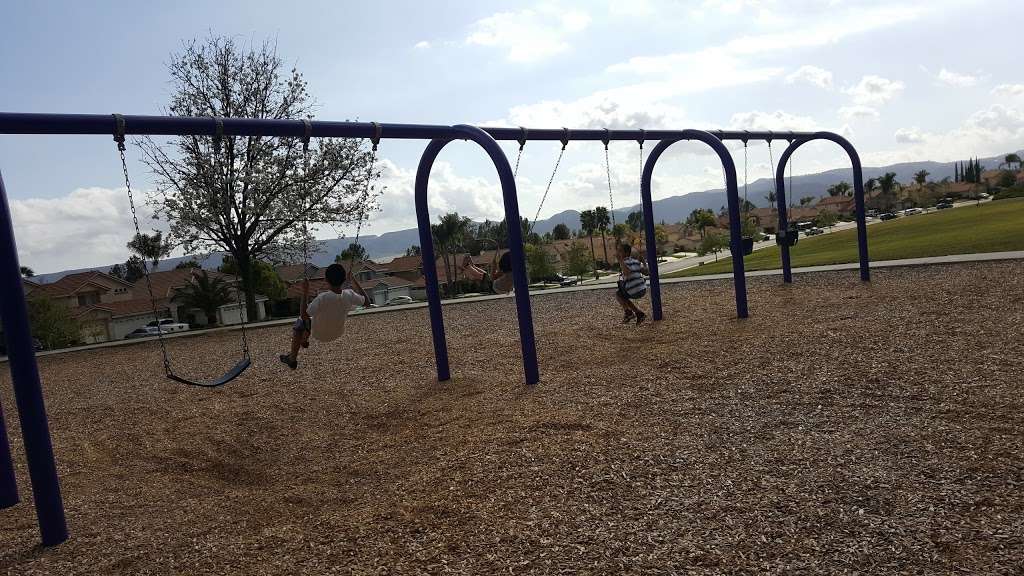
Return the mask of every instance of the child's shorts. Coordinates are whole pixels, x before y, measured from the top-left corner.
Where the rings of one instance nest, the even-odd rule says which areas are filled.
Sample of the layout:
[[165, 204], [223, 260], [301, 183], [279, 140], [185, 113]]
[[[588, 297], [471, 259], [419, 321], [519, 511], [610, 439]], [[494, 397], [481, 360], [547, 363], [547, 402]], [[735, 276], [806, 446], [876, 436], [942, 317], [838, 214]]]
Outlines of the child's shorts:
[[626, 292], [623, 287], [623, 284], [620, 280], [618, 283], [617, 294], [623, 298], [631, 300], [639, 300], [645, 296], [647, 291], [646, 286], [643, 290], [631, 295]]
[[293, 325], [293, 331], [297, 333], [302, 333], [311, 332], [311, 327], [312, 317], [308, 320], [304, 320], [300, 315]]

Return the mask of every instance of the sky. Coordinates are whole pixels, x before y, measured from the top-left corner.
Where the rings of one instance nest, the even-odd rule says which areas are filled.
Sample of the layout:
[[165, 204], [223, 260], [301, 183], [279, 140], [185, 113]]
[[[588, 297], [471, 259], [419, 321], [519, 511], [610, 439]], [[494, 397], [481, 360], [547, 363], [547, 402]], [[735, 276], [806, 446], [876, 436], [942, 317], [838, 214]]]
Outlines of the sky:
[[[303, 73], [318, 104], [317, 119], [415, 123], [587, 128], [832, 130], [850, 138], [868, 166], [919, 160], [943, 161], [1004, 153], [1024, 147], [1024, 78], [1014, 24], [1017, 5], [1008, 1], [700, 0], [687, 1], [417, 2], [69, 2], [12, 0], [0, 8], [6, 27], [0, 39], [0, 112], [161, 114], [171, 95], [167, 63], [187, 40], [222, 34], [246, 43], [275, 39], [279, 54]], [[40, 273], [126, 260], [132, 222], [116, 150], [109, 136], [0, 136], [0, 168], [12, 208], [20, 260]], [[475, 144], [456, 142], [444, 149], [431, 175], [430, 202], [433, 217], [451, 210], [478, 220], [502, 218], [501, 194], [493, 168]], [[571, 142], [540, 216], [609, 204], [602, 144]], [[373, 214], [363, 233], [378, 233], [416, 226], [411, 185], [424, 142], [386, 141], [381, 145], [382, 211]], [[723, 186], [720, 163], [701, 145], [679, 143], [662, 158], [655, 174], [655, 199]], [[546, 187], [559, 147], [557, 143], [528, 143], [518, 181], [521, 214], [533, 216]], [[615, 207], [639, 203], [639, 147], [634, 143], [612, 143], [610, 157]], [[834, 144], [805, 145], [793, 158], [796, 174], [849, 166]], [[769, 175], [767, 147], [752, 143], [747, 151], [750, 180]], [[127, 150], [133, 180], [143, 195], [154, 188], [136, 147]], [[733, 147], [742, 177], [742, 147]], [[516, 145], [508, 143], [505, 151], [514, 162]], [[165, 227], [147, 219], [148, 228]]]

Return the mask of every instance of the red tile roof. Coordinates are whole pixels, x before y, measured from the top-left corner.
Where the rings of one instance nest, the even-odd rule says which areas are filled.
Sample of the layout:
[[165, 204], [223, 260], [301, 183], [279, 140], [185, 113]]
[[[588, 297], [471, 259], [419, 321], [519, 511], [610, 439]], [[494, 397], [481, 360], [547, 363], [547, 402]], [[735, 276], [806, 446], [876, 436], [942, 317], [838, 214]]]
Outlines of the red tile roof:
[[[112, 317], [136, 316], [147, 314], [152, 314], [153, 308], [152, 302], [148, 299], [136, 299], [124, 301], [102, 303], [86, 307], [79, 307], [74, 310], [75, 316], [80, 316], [94, 310], [100, 310], [110, 312]], [[158, 313], [163, 312], [169, 315], [169, 309], [165, 300], [162, 302], [158, 301], [156, 306]]]
[[282, 281], [289, 283], [298, 281], [303, 278], [303, 269], [306, 268], [306, 276], [310, 278], [324, 278], [324, 270], [310, 263], [306, 264], [293, 264], [275, 267], [275, 269]]
[[67, 275], [52, 283], [44, 284], [40, 284], [38, 288], [40, 294], [42, 294], [53, 297], [60, 297], [72, 295], [86, 285], [90, 285], [107, 289], [107, 286], [96, 281], [101, 279], [109, 283], [120, 284], [126, 287], [131, 287], [131, 284], [114, 276], [96, 271], [88, 271]]

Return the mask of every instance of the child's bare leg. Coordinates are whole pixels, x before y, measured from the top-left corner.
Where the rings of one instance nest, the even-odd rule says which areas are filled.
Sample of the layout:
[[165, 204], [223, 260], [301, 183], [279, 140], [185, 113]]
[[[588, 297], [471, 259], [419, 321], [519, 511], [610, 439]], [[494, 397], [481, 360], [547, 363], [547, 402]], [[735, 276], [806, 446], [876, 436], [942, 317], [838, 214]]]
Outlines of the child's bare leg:
[[625, 312], [631, 312], [634, 314], [638, 314], [642, 311], [630, 300], [624, 297], [620, 294], [616, 294], [616, 298], [622, 307]]
[[291, 344], [290, 357], [291, 361], [297, 361], [299, 350], [303, 343], [308, 341], [308, 332], [293, 331], [293, 335]]

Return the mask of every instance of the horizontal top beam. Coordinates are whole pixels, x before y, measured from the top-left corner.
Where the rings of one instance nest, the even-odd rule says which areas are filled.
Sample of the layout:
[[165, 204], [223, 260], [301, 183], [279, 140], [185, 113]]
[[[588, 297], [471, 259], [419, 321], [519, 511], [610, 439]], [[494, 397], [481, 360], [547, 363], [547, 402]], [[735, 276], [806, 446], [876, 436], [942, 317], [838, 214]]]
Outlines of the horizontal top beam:
[[[18, 113], [0, 113], [0, 134], [113, 135], [116, 129], [113, 115]], [[541, 129], [481, 127], [496, 140], [527, 141], [619, 141], [630, 140], [635, 141], [680, 139], [680, 130]], [[362, 122], [312, 121], [311, 137], [373, 138], [379, 127], [381, 139], [426, 139], [459, 137], [452, 127], [439, 125], [399, 124]], [[124, 115], [126, 135], [214, 135], [217, 130], [217, 121], [211, 117], [185, 117]], [[238, 136], [269, 136], [301, 138], [305, 133], [305, 125], [302, 120], [251, 119], [246, 118], [221, 118], [223, 135]], [[727, 131], [709, 131], [721, 140], [791, 140], [812, 134], [806, 132]]]

